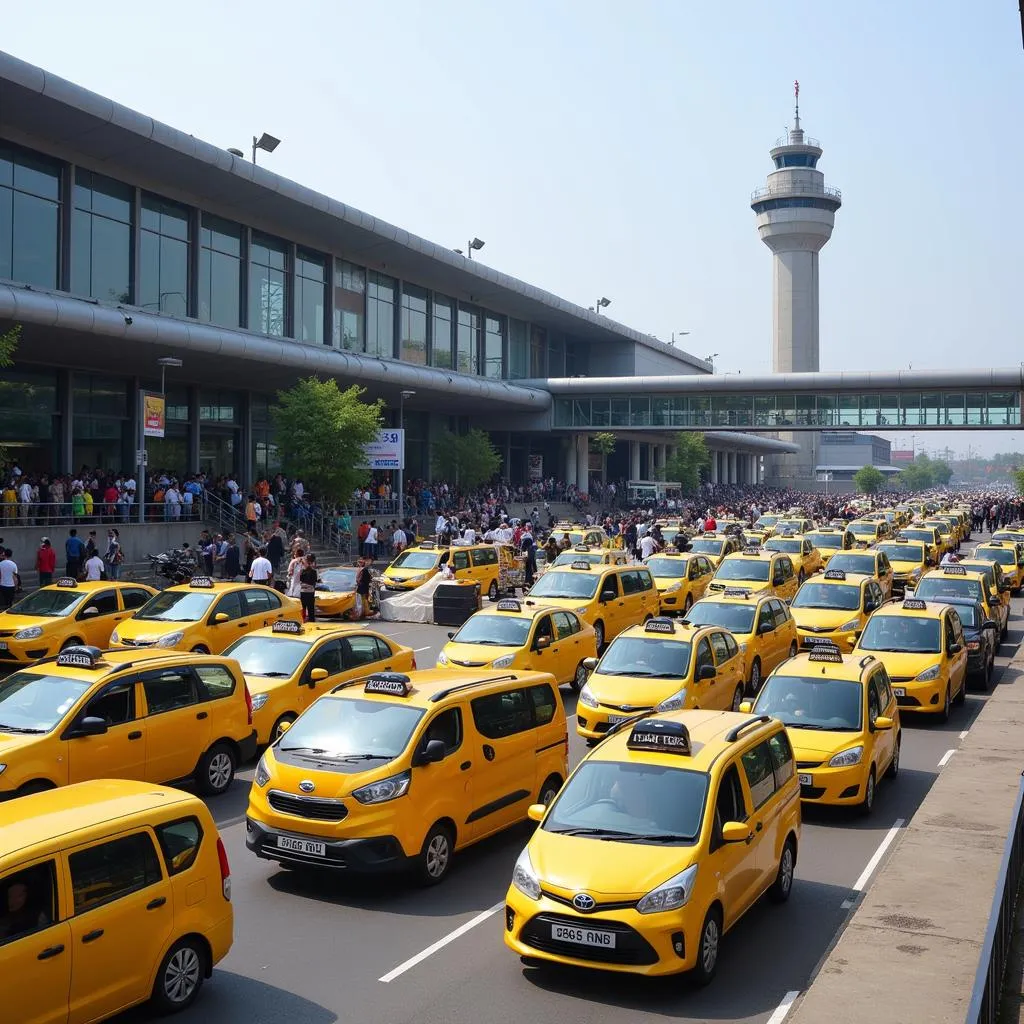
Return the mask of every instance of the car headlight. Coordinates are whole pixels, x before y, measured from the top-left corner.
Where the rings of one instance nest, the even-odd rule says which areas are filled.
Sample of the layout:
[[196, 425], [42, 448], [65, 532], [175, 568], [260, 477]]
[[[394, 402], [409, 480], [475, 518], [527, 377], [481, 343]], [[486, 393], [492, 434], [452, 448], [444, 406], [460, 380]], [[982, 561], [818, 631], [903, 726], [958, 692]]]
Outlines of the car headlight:
[[181, 641], [184, 635], [182, 630], [172, 632], [161, 637], [155, 642], [154, 646], [162, 648], [169, 648], [174, 646]]
[[666, 881], [643, 897], [636, 905], [636, 910], [642, 914], [648, 914], [674, 910], [684, 906], [688, 901], [693, 892], [697, 875], [698, 866], [694, 864]]
[[574, 609], [575, 614], [580, 615], [584, 615], [588, 610], [587, 606], [585, 606]]
[[513, 886], [525, 895], [534, 900], [539, 900], [541, 893], [540, 882], [533, 868], [527, 848], [524, 848], [514, 866], [512, 881]]
[[687, 689], [684, 687], [662, 701], [655, 708], [656, 711], [669, 711], [682, 709], [685, 703], [687, 693]]
[[442, 666], [446, 666], [450, 663], [448, 657], [443, 650], [438, 656], [437, 665]]
[[668, 586], [665, 591], [667, 593], [675, 592], [679, 590], [682, 586], [681, 582], [677, 581]]
[[261, 787], [265, 786], [270, 781], [270, 774], [266, 762], [265, 754], [259, 761], [254, 776], [254, 782], [256, 786]]
[[929, 681], [938, 678], [940, 674], [940, 666], [936, 664], [925, 670], [916, 676], [916, 681]]
[[27, 640], [34, 639], [42, 635], [43, 631], [42, 626], [30, 626], [15, 633], [13, 639], [18, 640]]
[[586, 707], [596, 709], [600, 705], [594, 696], [588, 685], [584, 685], [579, 694], [578, 702]]
[[0, 774], [2, 774], [6, 769], [7, 765], [4, 763], [0, 763]]
[[843, 624], [839, 628], [840, 631], [851, 631], [857, 629], [860, 624], [860, 618], [854, 618]]
[[111, 633], [110, 641], [112, 644], [116, 644], [120, 642], [120, 638], [117, 630], [116, 629]]
[[269, 693], [258, 693], [253, 695], [251, 700], [252, 706], [252, 710], [255, 711], [260, 710], [266, 703], [269, 697]]
[[748, 646], [748, 642], [745, 642], [737, 644], [738, 650], [741, 654], [747, 650]]
[[492, 668], [506, 668], [512, 665], [512, 664], [516, 655], [510, 654], [495, 659], [492, 663]]
[[966, 646], [967, 650], [979, 650], [981, 645], [979, 641], [967, 641]]
[[829, 762], [829, 767], [847, 767], [856, 765], [860, 763], [863, 755], [863, 746], [858, 746], [842, 752], [832, 757]]
[[353, 795], [361, 804], [376, 804], [389, 801], [403, 796], [408, 791], [411, 780], [411, 772], [408, 770], [387, 778], [367, 785], [353, 791]]

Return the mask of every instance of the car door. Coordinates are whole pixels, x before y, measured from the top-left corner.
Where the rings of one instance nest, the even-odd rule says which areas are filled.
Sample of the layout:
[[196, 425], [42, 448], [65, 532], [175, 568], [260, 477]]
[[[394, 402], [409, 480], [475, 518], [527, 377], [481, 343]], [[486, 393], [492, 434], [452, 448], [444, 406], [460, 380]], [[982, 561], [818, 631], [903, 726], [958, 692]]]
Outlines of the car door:
[[76, 613], [76, 631], [81, 634], [85, 643], [102, 648], [108, 647], [111, 634], [122, 616], [115, 589], [111, 588], [94, 592]]
[[141, 672], [139, 676], [146, 702], [146, 780], [156, 783], [176, 781], [192, 774], [200, 756], [212, 741], [209, 709], [202, 705], [199, 681], [191, 666], [183, 665]]
[[740, 759], [752, 809], [751, 825], [754, 837], [751, 845], [757, 847], [754, 869], [751, 874], [750, 885], [745, 894], [747, 905], [758, 897], [768, 883], [769, 873], [775, 870], [774, 862], [777, 839], [780, 796], [776, 790], [773, 758], [767, 738], [753, 745], [743, 752]]
[[81, 1024], [106, 1018], [135, 1003], [145, 1000], [150, 995], [151, 975], [171, 937], [174, 909], [170, 882], [164, 876], [153, 838], [147, 829], [83, 844], [62, 854], [64, 877], [72, 895], [70, 926], [73, 955], [69, 1024]]
[[252, 628], [272, 626], [274, 622], [279, 621], [284, 618], [284, 611], [279, 594], [266, 587], [254, 587], [243, 592], [246, 616], [252, 624]]
[[554, 656], [552, 660], [553, 668], [544, 668], [545, 672], [550, 670], [559, 684], [571, 682], [575, 675], [577, 667], [585, 655], [581, 654], [577, 620], [570, 612], [556, 611], [551, 614], [554, 638], [550, 650]]
[[878, 576], [883, 593], [890, 597], [892, 593], [893, 579], [893, 571], [887, 555], [883, 552], [878, 552], [877, 559]]
[[660, 600], [652, 573], [646, 568], [639, 568], [635, 570], [638, 583], [638, 590], [641, 608], [638, 621], [642, 622], [649, 616], [658, 614], [660, 607]]
[[[219, 654], [232, 642], [253, 628], [241, 590], [235, 590], [222, 595], [215, 604], [207, 620], [209, 625], [206, 634], [205, 644], [213, 654]], [[219, 615], [227, 615], [224, 621], [216, 621]]]
[[606, 641], [615, 637], [622, 629], [624, 602], [620, 585], [620, 574], [613, 571], [604, 574], [599, 582], [598, 591], [600, 599], [595, 618], [604, 620]]
[[[346, 671], [341, 639], [329, 639], [317, 647], [307, 662], [299, 677], [294, 704], [297, 711], [301, 713], [321, 695], [345, 680], [369, 673], [366, 669], [360, 670], [360, 666], [370, 663], [361, 660], [355, 655], [351, 655], [352, 667], [351, 671]], [[313, 679], [313, 674], [318, 668], [328, 672], [324, 679]]]
[[956, 695], [966, 684], [967, 650], [961, 622], [955, 610], [951, 609], [946, 613], [946, 648], [950, 658], [951, 666], [950, 672], [952, 683], [952, 692]]
[[[717, 670], [711, 644], [710, 634], [705, 634], [697, 643], [693, 672], [692, 694], [687, 699], [687, 705], [697, 708], [714, 707], [714, 695], [717, 682]], [[715, 676], [708, 679], [701, 679], [701, 671], [709, 667], [715, 671]]]
[[120, 616], [121, 619], [130, 617], [149, 600], [152, 595], [146, 590], [140, 587], [121, 587], [118, 592], [121, 602], [123, 612]]
[[[876, 717], [881, 716], [895, 719], [897, 715], [895, 701], [885, 666], [879, 666], [868, 682], [875, 695], [874, 700], [878, 709]], [[897, 731], [895, 727], [887, 730], [877, 730], [872, 733], [876, 756], [876, 778], [880, 778], [882, 774], [887, 768], [893, 756]], [[869, 695], [869, 706], [872, 699]]]
[[[414, 742], [412, 785], [418, 794], [417, 819], [422, 823], [424, 839], [427, 829], [440, 819], [449, 818], [461, 824], [457, 845], [461, 847], [471, 838], [469, 829], [463, 824], [472, 812], [476, 784], [474, 760], [464, 728], [466, 709], [461, 705], [441, 709], [422, 726]], [[431, 740], [439, 740], [445, 744], [445, 755], [441, 761], [427, 764], [419, 763], [418, 756], [422, 754]]]
[[468, 580], [472, 578], [472, 574], [469, 551], [464, 550], [452, 550], [450, 562], [456, 579], [461, 580]]
[[2, 1019], [20, 1024], [66, 1024], [73, 955], [70, 924], [61, 919], [57, 885], [58, 871], [56, 861], [50, 857], [24, 863], [0, 876], [0, 908], [19, 907], [19, 922], [8, 921], [0, 936], [0, 1002]]
[[716, 668], [716, 675], [713, 679], [699, 685], [707, 688], [701, 695], [700, 707], [724, 710], [732, 709], [733, 695], [737, 685], [742, 685], [742, 668], [738, 650], [734, 640], [731, 655], [726, 633], [720, 630], [716, 630], [709, 634]]
[[[136, 679], [132, 677], [126, 680], [113, 682], [104, 686], [86, 702], [64, 733], [69, 784], [95, 779], [112, 778], [146, 780], [146, 724], [139, 711], [143, 703]], [[79, 735], [76, 728], [84, 718], [101, 718], [107, 726], [106, 731], [100, 735]]]
[[726, 930], [741, 916], [749, 901], [747, 894], [755, 887], [758, 874], [758, 840], [752, 828], [750, 841], [725, 843], [722, 837], [722, 827], [729, 822], [750, 823], [751, 810], [748, 790], [741, 781], [741, 771], [734, 760], [723, 769], [714, 805], [715, 809], [709, 845], [710, 868], [718, 882], [723, 904], [723, 925]]
[[393, 666], [390, 664], [391, 651], [386, 644], [379, 643], [376, 637], [364, 633], [343, 637], [340, 642], [343, 668], [347, 678], [353, 678], [365, 674], [369, 675], [374, 672], [391, 670]]

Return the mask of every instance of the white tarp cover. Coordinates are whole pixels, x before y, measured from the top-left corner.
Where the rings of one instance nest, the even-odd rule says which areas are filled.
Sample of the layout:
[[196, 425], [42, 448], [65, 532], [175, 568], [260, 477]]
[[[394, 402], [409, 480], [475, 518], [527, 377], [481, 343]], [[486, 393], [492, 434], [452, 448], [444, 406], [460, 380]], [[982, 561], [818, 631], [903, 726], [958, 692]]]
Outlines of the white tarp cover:
[[381, 620], [390, 621], [420, 623], [433, 623], [433, 594], [439, 584], [446, 582], [439, 572], [434, 577], [415, 589], [404, 593], [382, 595], [380, 614]]

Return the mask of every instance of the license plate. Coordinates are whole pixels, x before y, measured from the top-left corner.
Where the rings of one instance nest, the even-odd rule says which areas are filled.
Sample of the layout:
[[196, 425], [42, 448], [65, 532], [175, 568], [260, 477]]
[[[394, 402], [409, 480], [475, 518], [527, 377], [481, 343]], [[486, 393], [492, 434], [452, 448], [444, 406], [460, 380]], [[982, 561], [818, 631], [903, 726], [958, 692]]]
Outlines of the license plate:
[[318, 842], [278, 835], [276, 839], [279, 848], [302, 854], [326, 857], [326, 847], [324, 842]]
[[608, 715], [608, 725], [613, 726], [617, 725], [626, 720], [626, 716], [616, 715]]
[[552, 928], [552, 938], [555, 940], [602, 948], [616, 948], [616, 933], [585, 928], [554, 924]]
[[799, 775], [799, 782], [801, 786], [813, 786], [813, 776], [809, 774], [801, 773]]
[[805, 646], [813, 647], [818, 646], [831, 646], [835, 643], [833, 640], [827, 637], [804, 637], [803, 642]]
[[895, 696], [900, 697], [906, 697], [906, 689], [903, 687], [893, 687], [893, 691]]

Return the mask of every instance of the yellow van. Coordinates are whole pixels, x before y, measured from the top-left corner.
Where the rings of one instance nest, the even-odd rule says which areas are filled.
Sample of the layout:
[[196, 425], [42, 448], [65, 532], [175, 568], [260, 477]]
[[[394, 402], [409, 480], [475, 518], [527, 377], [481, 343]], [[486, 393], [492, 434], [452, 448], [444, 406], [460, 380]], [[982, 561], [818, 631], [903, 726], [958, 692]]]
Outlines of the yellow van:
[[193, 1003], [213, 968], [230, 950], [233, 938], [230, 869], [213, 817], [200, 799], [182, 791], [127, 780], [105, 780], [77, 784], [0, 807], [0, 973], [0, 1016], [11, 1024], [101, 1021], [148, 1000], [159, 1014], [182, 1010]]
[[418, 588], [436, 575], [444, 565], [450, 564], [456, 581], [474, 581], [480, 583], [481, 591], [493, 601], [498, 599], [500, 588], [500, 560], [497, 546], [493, 544], [454, 544], [450, 547], [430, 541], [424, 541], [400, 553], [382, 574], [383, 588], [388, 591], [406, 591]]
[[246, 814], [247, 847], [260, 857], [291, 865], [374, 873], [410, 867], [422, 884], [437, 884], [447, 875], [454, 852], [524, 820], [530, 804], [550, 802], [567, 776], [568, 736], [565, 713], [554, 678], [547, 673], [486, 671], [467, 674], [435, 669], [406, 673], [379, 673], [361, 682], [343, 684], [311, 705], [266, 753], [258, 764]]

